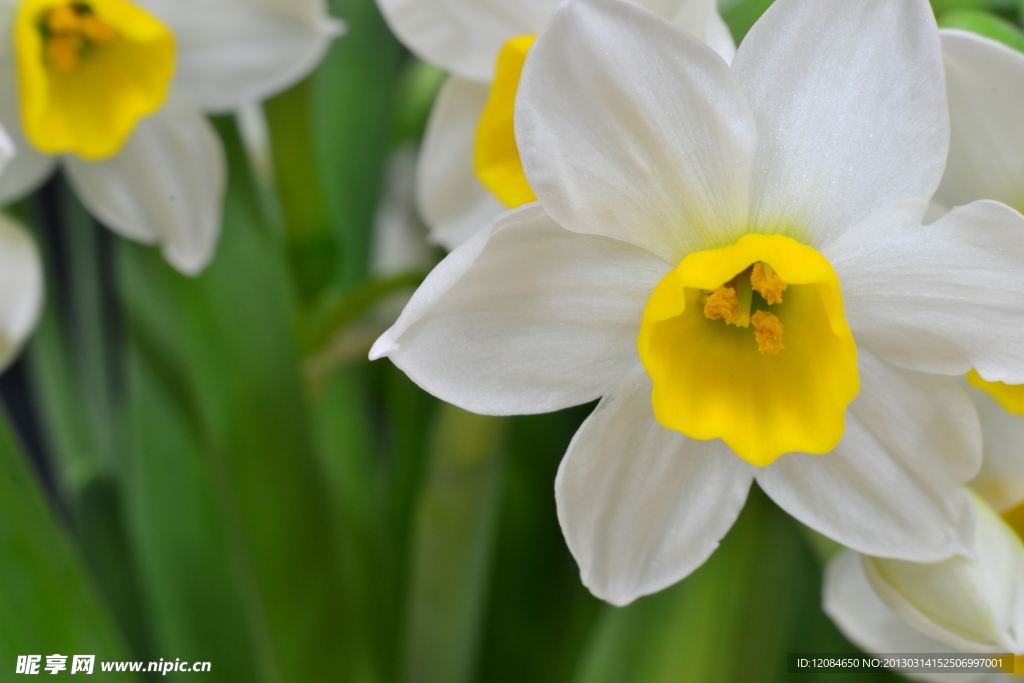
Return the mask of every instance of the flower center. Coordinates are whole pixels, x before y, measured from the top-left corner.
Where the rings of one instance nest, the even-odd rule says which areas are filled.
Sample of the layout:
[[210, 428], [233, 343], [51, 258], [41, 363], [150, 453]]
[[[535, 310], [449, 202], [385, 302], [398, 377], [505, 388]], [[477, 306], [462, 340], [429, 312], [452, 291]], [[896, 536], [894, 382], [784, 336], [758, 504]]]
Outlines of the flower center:
[[536, 35], [524, 35], [509, 39], [503, 46], [497, 59], [495, 78], [492, 84], [487, 103], [481, 115], [476, 133], [474, 155], [474, 169], [479, 181], [510, 209], [537, 200], [525, 176], [515, 137], [514, 126], [514, 108], [516, 94], [527, 53], [535, 40]]
[[755, 337], [760, 353], [777, 354], [785, 348], [782, 343], [783, 325], [779, 318], [766, 310], [758, 310], [752, 316], [750, 311], [753, 300], [752, 292], [756, 291], [766, 304], [782, 304], [782, 293], [788, 286], [775, 272], [771, 265], [763, 262], [757, 262], [726, 284], [711, 291], [705, 291], [706, 298], [703, 307], [705, 317], [712, 320], [723, 319], [725, 323], [745, 328], [753, 324]]
[[73, 153], [87, 160], [101, 160], [119, 152], [141, 118], [158, 110], [166, 100], [175, 66], [175, 41], [172, 32], [156, 18], [127, 0], [22, 0], [13, 30], [21, 117], [27, 139], [39, 151], [50, 154]]
[[95, 15], [90, 5], [83, 2], [74, 3], [56, 6], [44, 13], [39, 29], [43, 37], [45, 57], [54, 68], [64, 71], [70, 71], [77, 67], [87, 51], [112, 42], [117, 35], [112, 26]]
[[846, 408], [859, 391], [856, 346], [844, 316], [838, 278], [828, 261], [817, 251], [781, 235], [750, 235], [729, 247], [690, 254], [656, 286], [645, 310], [638, 341], [639, 356], [653, 381], [653, 406], [656, 418], [664, 426], [697, 439], [722, 438], [739, 456], [762, 467], [786, 452], [824, 453], [834, 448], [843, 434]]

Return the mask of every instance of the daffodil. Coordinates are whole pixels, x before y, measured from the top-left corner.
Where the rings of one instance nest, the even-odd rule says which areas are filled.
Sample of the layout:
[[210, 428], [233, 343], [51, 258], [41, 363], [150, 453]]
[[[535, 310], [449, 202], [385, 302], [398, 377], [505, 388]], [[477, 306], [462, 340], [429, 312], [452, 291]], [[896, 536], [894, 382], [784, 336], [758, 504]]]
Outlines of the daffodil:
[[[0, 370], [5, 369], [13, 360], [34, 329], [41, 311], [43, 299], [43, 273], [39, 254], [32, 239], [20, 225], [0, 213]], [[0, 148], [0, 157], [4, 152]]]
[[227, 112], [287, 87], [314, 67], [340, 26], [326, 15], [324, 0], [0, 0], [0, 120], [13, 137], [19, 154], [0, 178], [0, 203], [17, 199], [40, 185], [59, 163], [89, 211], [114, 231], [138, 242], [160, 244], [168, 261], [183, 273], [197, 273], [210, 261], [217, 242], [226, 168], [219, 140], [202, 112]]
[[1016, 351], [1024, 326], [1024, 217], [997, 202], [975, 202], [923, 227], [921, 219], [943, 174], [949, 131], [939, 35], [926, 0], [777, 0], [749, 32], [731, 67], [708, 47], [655, 14], [625, 0], [567, 0], [537, 40], [523, 70], [516, 108], [516, 138], [527, 178], [539, 201], [508, 212], [450, 254], [427, 278], [396, 323], [373, 347], [370, 358], [388, 357], [422, 387], [445, 400], [481, 414], [524, 414], [550, 411], [602, 398], [569, 447], [555, 482], [560, 524], [587, 586], [605, 600], [622, 605], [683, 578], [709, 556], [737, 516], [753, 481], [794, 517], [849, 547], [883, 557], [930, 563], [972, 553], [973, 506], [961, 486], [978, 471], [981, 447], [977, 415], [955, 376], [974, 368], [989, 381], [1024, 382], [1024, 358]]
[[[955, 557], [939, 563], [924, 564], [872, 557], [845, 550], [831, 559], [826, 570], [823, 594], [824, 609], [850, 640], [869, 652], [1008, 653], [1016, 656], [1015, 671], [1019, 673], [1024, 665], [1024, 580], [1024, 458], [1020, 448], [1024, 434], [1024, 417], [1006, 411], [987, 393], [971, 389], [970, 393], [979, 410], [985, 441], [985, 458], [980, 474], [971, 482], [977, 507], [976, 558]], [[915, 674], [916, 679], [941, 682], [950, 679], [934, 674]], [[995, 681], [1010, 677], [989, 673], [970, 680]]]
[[[417, 192], [420, 211], [431, 230], [429, 239], [451, 250], [501, 213], [535, 199], [524, 176], [513, 133], [513, 106], [524, 59], [534, 39], [559, 3], [555, 0], [377, 0], [393, 31], [415, 54], [451, 73], [435, 103], [423, 143], [417, 175]], [[735, 52], [734, 41], [712, 0], [636, 0], [707, 43], [730, 62]]]
[[[1018, 675], [1024, 662], [1024, 631], [1024, 546], [1019, 535], [985, 501], [977, 499], [978, 520], [977, 539], [978, 558], [973, 562], [959, 556], [938, 564], [915, 564], [872, 558], [847, 550], [833, 557], [826, 570], [823, 595], [824, 609], [850, 640], [869, 653], [930, 653], [954, 655], [961, 653], [1008, 653]], [[920, 672], [908, 675], [914, 679], [942, 683], [953, 680], [992, 683], [1017, 679], [998, 673], [957, 674]]]
[[942, 210], [980, 199], [997, 200], [1024, 212], [1024, 118], [1018, 114], [1024, 109], [1024, 54], [988, 38], [966, 31], [942, 28], [941, 32], [949, 101], [951, 131], [950, 152], [944, 176], [933, 200]]
[[[980, 417], [984, 443], [983, 468], [970, 485], [977, 493], [978, 523], [976, 561], [956, 557], [941, 563], [919, 564], [874, 558], [846, 550], [829, 562], [824, 593], [824, 608], [850, 639], [867, 650], [877, 652], [1007, 652], [1024, 655], [1024, 481], [1024, 385], [989, 381], [973, 370], [966, 375], [967, 389]], [[1024, 55], [994, 41], [965, 31], [942, 30], [942, 40], [951, 118], [950, 154], [944, 176], [933, 202], [934, 214], [942, 214], [955, 204], [982, 199], [998, 199], [1018, 209], [1024, 208], [1024, 126], [1014, 112], [1024, 105]], [[983, 673], [970, 680], [984, 681], [1009, 680], [1009, 676]], [[937, 674], [915, 674], [920, 680], [949, 680]], [[1016, 657], [1016, 671], [1024, 666], [1024, 657]]]

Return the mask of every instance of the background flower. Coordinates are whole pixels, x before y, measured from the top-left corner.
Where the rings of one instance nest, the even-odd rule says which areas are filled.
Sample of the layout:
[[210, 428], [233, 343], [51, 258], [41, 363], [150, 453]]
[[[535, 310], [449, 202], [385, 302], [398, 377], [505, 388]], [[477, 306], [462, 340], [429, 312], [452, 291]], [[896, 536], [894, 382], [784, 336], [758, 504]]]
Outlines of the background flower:
[[[16, 61], [32, 60], [31, 53], [19, 52], [10, 40], [22, 23], [35, 21], [31, 16], [19, 14], [29, 1], [5, 0], [0, 6], [0, 55], [0, 121], [10, 132], [20, 153], [0, 179], [0, 203], [8, 203], [39, 187], [59, 162], [92, 215], [124, 237], [147, 244], [160, 243], [168, 261], [181, 271], [192, 275], [202, 270], [212, 258], [218, 238], [225, 179], [225, 162], [217, 136], [201, 112], [223, 113], [279, 92], [313, 69], [341, 26], [328, 17], [322, 0], [304, 0], [300, 2], [225, 0], [214, 2], [148, 0], [137, 5], [155, 26], [165, 26], [174, 52], [168, 67], [174, 78], [170, 93], [160, 97], [155, 112], [126, 131], [129, 137], [98, 157], [83, 157], [72, 148], [57, 157], [41, 151], [23, 135], [25, 83], [19, 88]], [[97, 90], [95, 98], [83, 97], [69, 117], [79, 119], [111, 98]], [[83, 56], [85, 66], [69, 69], [69, 85], [84, 74], [92, 53]], [[68, 3], [45, 3], [39, 7], [72, 6]], [[103, 76], [99, 79], [131, 78], [123, 74]]]

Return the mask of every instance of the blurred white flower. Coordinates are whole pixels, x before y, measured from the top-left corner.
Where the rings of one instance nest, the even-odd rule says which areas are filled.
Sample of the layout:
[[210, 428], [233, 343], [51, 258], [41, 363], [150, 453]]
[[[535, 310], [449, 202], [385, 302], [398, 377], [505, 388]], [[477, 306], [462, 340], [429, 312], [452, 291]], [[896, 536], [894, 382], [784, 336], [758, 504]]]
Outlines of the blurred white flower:
[[123, 236], [144, 243], [159, 243], [168, 262], [187, 275], [201, 271], [212, 257], [219, 233], [226, 164], [218, 137], [202, 112], [224, 113], [282, 90], [314, 68], [341, 25], [327, 16], [324, 0], [0, 0], [0, 121], [12, 135], [19, 154], [0, 178], [0, 203], [12, 201], [37, 188], [60, 162], [84, 204], [98, 219]]
[[[982, 469], [970, 485], [978, 494], [977, 562], [958, 557], [937, 564], [915, 564], [869, 557], [846, 550], [829, 563], [824, 590], [824, 608], [849, 638], [863, 648], [875, 652], [1012, 652], [1024, 655], [1024, 547], [1020, 538], [1024, 517], [1024, 386], [985, 381], [975, 370], [967, 374], [968, 392], [979, 414], [984, 444]], [[958, 30], [941, 30], [950, 112], [951, 133], [950, 152], [944, 176], [934, 199], [935, 214], [941, 215], [951, 206], [980, 199], [997, 199], [1018, 209], [1024, 208], [1024, 121], [1018, 113], [1024, 108], [1024, 55], [988, 38]], [[992, 681], [1011, 678], [1000, 674], [913, 674], [914, 678], [931, 681]]]
[[33, 241], [26, 231], [16, 222], [0, 213], [0, 371], [10, 364], [35, 328], [42, 308], [44, 288], [43, 272], [39, 254]]
[[951, 132], [950, 151], [944, 176], [934, 198], [935, 202], [946, 208], [981, 199], [995, 199], [1020, 211], [1024, 210], [1024, 112], [1024, 54], [993, 40], [967, 31], [942, 28], [941, 33], [949, 102]]
[[949, 132], [939, 36], [926, 0], [777, 0], [754, 27], [730, 67], [703, 44], [645, 9], [621, 0], [568, 0], [538, 39], [523, 72], [516, 112], [516, 137], [530, 185], [540, 201], [506, 213], [451, 254], [424, 282], [394, 327], [378, 340], [370, 357], [388, 356], [424, 389], [463, 408], [490, 415], [548, 412], [604, 397], [571, 443], [556, 480], [559, 520], [587, 586], [610, 603], [623, 604], [674, 583], [705, 561], [738, 515], [752, 481], [800, 521], [849, 547], [878, 556], [929, 562], [972, 553], [973, 507], [961, 485], [977, 473], [982, 448], [976, 413], [954, 377], [974, 367], [987, 379], [1024, 382], [1019, 340], [1024, 329], [1024, 217], [997, 202], [975, 202], [924, 228], [920, 221], [943, 173]]
[[[850, 640], [868, 652], [881, 653], [1003, 653], [1024, 654], [1024, 547], [1020, 535], [1020, 511], [1006, 515], [1017, 522], [1016, 528], [1000, 517], [984, 499], [975, 496], [977, 515], [976, 560], [954, 557], [941, 563], [923, 564], [873, 558], [847, 549], [831, 559], [825, 573], [822, 607]], [[1011, 678], [1000, 674], [958, 674], [916, 673], [909, 676], [924, 681], [994, 681]], [[1024, 657], [1017, 657], [1017, 666], [1024, 664]]]
[[[512, 125], [513, 104], [523, 61], [535, 35], [543, 28], [559, 0], [377, 0], [394, 33], [419, 57], [444, 69], [451, 74], [436, 101], [423, 142], [417, 177], [417, 194], [420, 211], [431, 230], [430, 240], [452, 250], [505, 210], [533, 200], [516, 151]], [[735, 53], [735, 44], [712, 0], [635, 0], [711, 45], [728, 62]]]

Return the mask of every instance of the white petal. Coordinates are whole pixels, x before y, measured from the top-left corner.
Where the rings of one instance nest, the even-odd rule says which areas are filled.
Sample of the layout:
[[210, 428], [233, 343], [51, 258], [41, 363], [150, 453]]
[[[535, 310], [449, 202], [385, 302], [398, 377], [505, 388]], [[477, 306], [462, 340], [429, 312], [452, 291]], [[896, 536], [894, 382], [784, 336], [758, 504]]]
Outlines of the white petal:
[[603, 399], [577, 432], [559, 469], [555, 484], [559, 521], [572, 554], [580, 566], [583, 583], [597, 596], [619, 606], [678, 582], [703, 563], [711, 555], [742, 509], [752, 480], [753, 467], [739, 458], [720, 440], [698, 441], [663, 427], [656, 421], [651, 406], [652, 383], [644, 368], [638, 364]]
[[976, 562], [957, 556], [937, 564], [921, 564], [890, 559], [866, 558], [865, 571], [878, 595], [907, 622], [932, 639], [963, 652], [1024, 652], [1024, 545], [1011, 527], [980, 498], [976, 498]]
[[675, 264], [689, 252], [732, 243], [745, 231], [750, 173], [756, 138], [752, 115], [728, 66], [711, 49], [666, 21], [625, 0], [582, 0], [562, 5], [535, 44], [523, 72], [516, 105], [516, 138], [530, 185], [550, 215], [562, 226], [578, 232], [607, 235], [636, 244]]
[[635, 0], [640, 5], [667, 19], [699, 40], [706, 42], [706, 34], [711, 14], [715, 12], [715, 0]]
[[823, 610], [836, 624], [847, 638], [863, 650], [874, 653], [949, 653], [955, 651], [928, 638], [913, 628], [886, 605], [873, 588], [864, 571], [863, 556], [851, 550], [844, 550], [833, 557], [829, 562], [824, 573], [823, 596]]
[[821, 250], [834, 267], [842, 283], [846, 317], [857, 341], [888, 361], [918, 371], [960, 375], [974, 367], [985, 379], [1024, 384], [1024, 359], [1020, 341], [1024, 336], [1024, 217], [1004, 205], [988, 200], [957, 208], [930, 225], [920, 226], [924, 202], [902, 202], [878, 212]]
[[[0, 205], [7, 204], [21, 198], [41, 185], [51, 173], [55, 165], [53, 157], [38, 153], [25, 138], [21, 125], [14, 65], [9, 47], [6, 49], [0, 49], [0, 125], [4, 128], [15, 151], [15, 156], [9, 159], [0, 177]], [[6, 22], [0, 21], [0, 30]], [[5, 32], [0, 36], [11, 35]]]
[[0, 213], [0, 369], [4, 368], [11, 362], [34, 329], [42, 309], [44, 284], [42, 265], [35, 243], [25, 230], [16, 222]]
[[0, 175], [8, 164], [16, 155], [16, 149], [13, 142], [5, 129], [0, 124]]
[[1024, 417], [1008, 412], [988, 394], [968, 386], [967, 391], [977, 409], [984, 439], [982, 467], [977, 476], [969, 485], [996, 510], [1003, 513], [1024, 501]]
[[235, 109], [247, 103], [265, 99], [299, 81], [318, 64], [333, 39], [343, 32], [343, 25], [328, 16], [325, 0], [138, 0], [174, 30], [178, 46], [177, 83], [203, 110], [221, 112]]
[[435, 64], [461, 78], [487, 82], [493, 78], [496, 57], [503, 43], [513, 36], [538, 33], [557, 4], [559, 0], [378, 0], [378, 4], [392, 30], [409, 49], [425, 61]]
[[[823, 609], [849, 640], [867, 652], [877, 654], [916, 653], [930, 653], [956, 655], [957, 651], [930, 639], [918, 632], [887, 606], [878, 596], [865, 575], [862, 556], [852, 551], [846, 550], [833, 557], [826, 568], [823, 589]], [[981, 673], [903, 673], [907, 678], [932, 683], [996, 683], [1009, 678], [1001, 674]]]
[[729, 64], [734, 60], [737, 50], [736, 43], [728, 26], [718, 11], [714, 9], [710, 14], [705, 32], [705, 42]]
[[476, 178], [473, 163], [475, 135], [479, 119], [489, 94], [489, 86], [452, 76], [445, 83], [434, 105], [423, 141], [417, 173], [417, 198], [424, 220], [431, 229], [429, 239], [451, 251], [507, 210]]
[[182, 273], [193, 275], [203, 270], [213, 256], [220, 231], [222, 202], [226, 179], [226, 163], [220, 141], [211, 125], [191, 104], [178, 97], [172, 97], [159, 113], [142, 121], [120, 153], [109, 160], [92, 163], [70, 157], [66, 159], [66, 167], [71, 181], [83, 202], [93, 215], [116, 232], [130, 239], [146, 243], [160, 242], [166, 259]]
[[970, 497], [960, 486], [975, 475], [981, 462], [981, 435], [976, 416], [969, 399], [954, 379], [911, 372], [885, 364], [864, 348], [858, 348], [861, 391], [847, 409], [845, 434], [836, 448], [827, 455], [787, 454], [757, 473], [758, 483], [782, 508], [807, 525], [849, 547], [867, 554], [925, 562], [940, 561], [956, 553], [970, 553], [974, 520]]
[[925, 0], [777, 0], [744, 38], [732, 66], [756, 115], [760, 143], [751, 194], [751, 222], [759, 231], [788, 233], [812, 245], [824, 244], [880, 207], [902, 199], [930, 199], [941, 178], [948, 147], [949, 128], [940, 47], [932, 11]]
[[1024, 55], [1002, 44], [971, 32], [943, 29], [942, 34], [950, 112], [951, 135], [949, 156], [944, 177], [936, 196], [938, 201], [948, 206], [954, 206], [985, 198], [1001, 201], [1019, 210], [1024, 210], [1024, 112]]
[[638, 361], [636, 341], [640, 320], [650, 291], [672, 266], [633, 246], [607, 238], [574, 234], [556, 225], [536, 203], [503, 214], [490, 228], [481, 231], [446, 258], [420, 287], [396, 324], [371, 349], [371, 359], [387, 356], [423, 388], [442, 399], [470, 411], [488, 414], [521, 414], [547, 412], [596, 399]]

